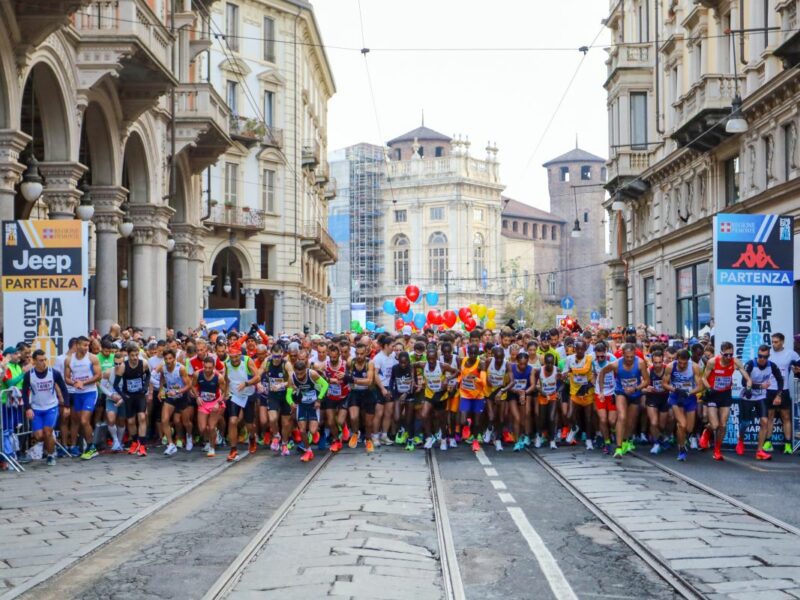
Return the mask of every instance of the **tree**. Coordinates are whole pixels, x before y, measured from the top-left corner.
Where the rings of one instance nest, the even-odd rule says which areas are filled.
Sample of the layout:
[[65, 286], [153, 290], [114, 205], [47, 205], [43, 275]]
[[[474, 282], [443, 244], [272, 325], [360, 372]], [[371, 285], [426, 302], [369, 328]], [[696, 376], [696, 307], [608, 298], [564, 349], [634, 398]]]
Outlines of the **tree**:
[[521, 317], [526, 321], [526, 328], [542, 330], [551, 328], [555, 326], [555, 318], [560, 309], [555, 305], [544, 302], [541, 297], [540, 293], [533, 289], [513, 289], [509, 294], [507, 302], [503, 309], [503, 323], [513, 318], [517, 326]]

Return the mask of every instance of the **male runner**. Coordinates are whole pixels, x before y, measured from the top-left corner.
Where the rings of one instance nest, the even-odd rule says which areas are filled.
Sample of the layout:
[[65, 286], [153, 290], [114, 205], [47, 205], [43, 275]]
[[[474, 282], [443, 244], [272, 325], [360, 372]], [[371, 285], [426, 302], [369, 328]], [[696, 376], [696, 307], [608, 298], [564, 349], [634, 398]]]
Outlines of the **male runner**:
[[32, 353], [34, 368], [24, 374], [22, 382], [22, 395], [26, 417], [30, 420], [34, 438], [39, 442], [43, 442], [48, 467], [56, 465], [54, 428], [57, 420], [59, 411], [58, 406], [64, 404], [68, 394], [66, 383], [60, 373], [48, 366], [45, 351], [38, 349]]
[[[163, 454], [169, 456], [174, 455], [178, 450], [173, 438], [172, 425], [174, 420], [176, 435], [181, 425], [191, 433], [191, 422], [186, 423], [188, 399], [186, 395], [191, 386], [191, 380], [184, 366], [177, 363], [175, 351], [169, 348], [163, 351], [163, 364], [156, 367], [160, 378], [160, 391], [163, 399], [161, 423], [163, 433], [167, 439], [167, 446]], [[191, 448], [187, 447], [187, 451]]]
[[241, 347], [230, 349], [228, 357], [225, 362], [225, 385], [231, 402], [227, 404], [226, 413], [228, 420], [228, 440], [230, 447], [228, 462], [236, 460], [238, 456], [239, 426], [240, 419], [244, 419], [249, 438], [248, 452], [253, 455], [257, 450], [255, 425], [256, 402], [255, 391], [255, 385], [260, 379], [260, 375], [254, 367], [252, 359], [247, 355], [243, 356]]
[[599, 377], [604, 378], [607, 373], [613, 373], [616, 379], [615, 392], [615, 400], [617, 412], [616, 437], [617, 447], [614, 454], [614, 458], [620, 458], [625, 454], [635, 449], [634, 445], [628, 438], [635, 428], [638, 417], [642, 390], [649, 386], [649, 376], [644, 361], [636, 355], [636, 346], [632, 343], [627, 343], [623, 346], [621, 359], [607, 365], [601, 369]]
[[[77, 340], [74, 354], [66, 357], [64, 379], [67, 385], [72, 386], [74, 391], [70, 394], [70, 402], [72, 410], [73, 431], [78, 426], [86, 444], [86, 449], [81, 455], [82, 460], [89, 460], [98, 455], [94, 440], [91, 418], [97, 402], [97, 383], [100, 379], [102, 374], [98, 358], [89, 352], [89, 338], [80, 335]], [[77, 436], [74, 432], [73, 437], [77, 442]]]
[[132, 443], [127, 453], [133, 455], [137, 454], [142, 457], [147, 455], [145, 446], [147, 429], [146, 406], [147, 401], [146, 392], [150, 376], [149, 365], [141, 360], [139, 346], [134, 342], [129, 342], [126, 348], [128, 358], [115, 368], [115, 375], [114, 388], [124, 401], [129, 433], [132, 437]]
[[688, 452], [687, 443], [687, 435], [694, 430], [697, 407], [697, 394], [703, 391], [703, 382], [702, 373], [699, 365], [691, 360], [689, 350], [683, 349], [677, 353], [676, 360], [668, 367], [662, 380], [664, 389], [670, 393], [668, 401], [676, 421], [676, 429], [678, 448], [678, 461], [686, 461]]

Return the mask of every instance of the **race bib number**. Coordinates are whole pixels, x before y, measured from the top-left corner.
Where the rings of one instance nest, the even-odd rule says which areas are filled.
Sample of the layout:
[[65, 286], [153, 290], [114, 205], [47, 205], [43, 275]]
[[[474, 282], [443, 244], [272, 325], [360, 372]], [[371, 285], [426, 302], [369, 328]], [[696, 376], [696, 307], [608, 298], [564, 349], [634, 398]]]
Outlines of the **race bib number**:
[[515, 379], [513, 387], [514, 390], [521, 391], [525, 390], [529, 386], [526, 384], [528, 384], [527, 380], [521, 379]]
[[135, 379], [127, 380], [127, 391], [131, 393], [136, 393], [142, 391], [143, 387], [141, 379], [137, 378]]
[[332, 384], [334, 383], [330, 384], [328, 390], [328, 394], [331, 396], [341, 396], [342, 394], [342, 388], [340, 384]]
[[656, 379], [652, 381], [652, 386], [655, 392], [658, 393], [662, 393], [664, 392], [663, 383], [661, 379]]
[[489, 382], [491, 386], [495, 388], [499, 387], [503, 384], [504, 380], [504, 375], [497, 375], [489, 374]]
[[216, 393], [214, 392], [202, 391], [199, 395], [200, 400], [204, 402], [212, 402], [216, 400]]
[[714, 384], [714, 389], [718, 391], [722, 391], [726, 390], [730, 388], [732, 384], [732, 377], [723, 376], [725, 377], [716, 377]]
[[549, 396], [556, 393], [557, 389], [557, 383], [553, 382], [543, 382], [542, 385], [543, 393], [547, 396]]
[[462, 384], [461, 385], [462, 389], [471, 391], [476, 389], [475, 381], [473, 376], [468, 376], [462, 380]]
[[573, 380], [576, 385], [583, 385], [588, 384], [588, 377], [585, 375], [573, 375]]
[[269, 378], [269, 390], [273, 392], [278, 392], [286, 390], [287, 383], [285, 380], [278, 378]]
[[638, 386], [638, 379], [630, 378], [623, 378], [621, 381], [621, 385], [623, 389], [628, 388], [634, 388]]
[[397, 379], [397, 389], [399, 393], [406, 393], [410, 392], [411, 388], [411, 384], [408, 378]]
[[302, 392], [302, 404], [314, 404], [317, 399], [316, 391], [312, 389], [313, 390], [307, 390]]
[[433, 392], [438, 392], [442, 390], [442, 382], [440, 378], [434, 378], [426, 378], [427, 383], [427, 387]]

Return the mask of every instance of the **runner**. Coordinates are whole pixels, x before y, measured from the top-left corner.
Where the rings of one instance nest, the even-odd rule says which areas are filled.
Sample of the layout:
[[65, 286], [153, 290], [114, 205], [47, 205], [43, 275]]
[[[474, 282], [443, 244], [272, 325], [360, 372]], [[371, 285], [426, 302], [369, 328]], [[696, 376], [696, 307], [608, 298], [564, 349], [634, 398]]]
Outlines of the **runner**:
[[[800, 355], [793, 350], [784, 347], [785, 337], [783, 333], [776, 332], [771, 337], [772, 347], [770, 354], [770, 361], [780, 369], [783, 381], [781, 388], [773, 387], [778, 393], [773, 401], [768, 407], [767, 418], [771, 428], [777, 412], [781, 420], [784, 439], [784, 454], [792, 454], [791, 434], [792, 428], [791, 420], [792, 410], [792, 401], [789, 389], [789, 371], [792, 367], [795, 374], [800, 374]], [[773, 448], [770, 434], [765, 441], [764, 448], [765, 452], [771, 452]]]
[[535, 448], [540, 448], [545, 440], [549, 438], [550, 448], [557, 449], [556, 434], [558, 424], [559, 392], [559, 386], [561, 375], [556, 364], [556, 356], [552, 353], [546, 353], [543, 357], [544, 364], [536, 371], [536, 383], [538, 390], [537, 434], [534, 444]]
[[436, 421], [440, 427], [440, 450], [446, 451], [448, 447], [447, 438], [446, 414], [444, 398], [446, 394], [446, 371], [449, 367], [445, 366], [439, 361], [438, 352], [435, 344], [430, 344], [426, 352], [426, 361], [422, 373], [422, 382], [424, 386], [424, 398], [421, 414], [426, 437], [424, 449], [432, 449], [436, 441], [433, 431], [432, 421]]
[[307, 462], [313, 460], [314, 456], [309, 438], [318, 432], [320, 403], [328, 390], [329, 386], [325, 378], [313, 370], [307, 368], [305, 361], [299, 360], [295, 363], [294, 370], [291, 376], [287, 390], [287, 401], [293, 403], [297, 400], [297, 419], [303, 442], [300, 448], [305, 451], [300, 461]]
[[240, 419], [243, 419], [248, 433], [248, 453], [253, 454], [257, 451], [255, 418], [256, 412], [256, 393], [255, 385], [260, 379], [260, 373], [255, 369], [252, 359], [247, 355], [243, 356], [241, 348], [230, 349], [229, 355], [225, 363], [225, 387], [228, 391], [230, 401], [227, 405], [226, 414], [228, 421], [228, 441], [230, 449], [227, 461], [231, 462], [237, 459], [238, 455], [239, 427]]
[[217, 424], [224, 417], [225, 407], [226, 381], [215, 369], [216, 358], [207, 355], [203, 361], [203, 369], [194, 373], [192, 383], [192, 387], [196, 390], [198, 406], [197, 418], [200, 433], [206, 440], [204, 450], [209, 458], [213, 458], [215, 454], [215, 449], [217, 442]]
[[[416, 387], [415, 370], [411, 364], [408, 352], [402, 350], [397, 356], [397, 363], [392, 368], [389, 388], [392, 400], [392, 406], [397, 407], [407, 402], [413, 402], [413, 395]], [[397, 445], [405, 445], [406, 451], [412, 451], [416, 448], [413, 439], [413, 411], [405, 413], [412, 415], [410, 423], [401, 423], [394, 441]]]
[[609, 454], [611, 450], [611, 429], [615, 427], [617, 418], [615, 396], [615, 377], [613, 372], [606, 372], [604, 376], [600, 377], [600, 371], [608, 365], [616, 362], [616, 358], [608, 352], [608, 347], [604, 341], [598, 341], [594, 346], [594, 354], [593, 367], [595, 374], [595, 406], [601, 437], [600, 443], [604, 454]]
[[645, 388], [645, 403], [652, 444], [650, 453], [656, 455], [660, 453], [667, 448], [668, 444], [664, 436], [668, 422], [669, 410], [669, 395], [663, 385], [663, 380], [666, 373], [663, 352], [659, 348], [651, 353], [652, 365], [649, 370], [650, 385]]
[[489, 415], [488, 419], [490, 427], [489, 431], [493, 435], [495, 450], [499, 452], [503, 450], [501, 431], [505, 421], [508, 403], [506, 401], [508, 394], [506, 390], [510, 380], [510, 372], [505, 355], [505, 351], [502, 345], [492, 347], [491, 358], [487, 364], [487, 411]]
[[573, 413], [572, 420], [575, 424], [568, 434], [566, 440], [567, 444], [573, 444], [579, 429], [577, 424], [582, 421], [582, 430], [586, 437], [585, 444], [588, 451], [593, 450], [594, 426], [594, 376], [593, 361], [591, 355], [587, 353], [587, 346], [585, 341], [579, 339], [574, 343], [575, 353], [567, 357], [565, 369], [568, 377], [570, 401]]
[[294, 445], [290, 436], [292, 428], [293, 414], [293, 404], [287, 401], [287, 391], [289, 377], [283, 357], [281, 345], [276, 343], [272, 346], [270, 359], [263, 367], [260, 375], [262, 391], [260, 397], [259, 419], [262, 427], [268, 427], [271, 434], [271, 450], [285, 456], [290, 456], [290, 444]]
[[459, 406], [460, 418], [462, 429], [461, 434], [467, 443], [471, 443], [472, 451], [477, 452], [480, 448], [479, 434], [470, 430], [474, 422], [476, 430], [485, 408], [485, 400], [483, 395], [486, 373], [479, 359], [479, 345], [471, 342], [467, 347], [467, 355], [461, 362], [459, 381], [459, 393], [460, 399]]
[[45, 351], [38, 349], [32, 353], [34, 368], [25, 372], [22, 381], [22, 396], [26, 417], [30, 420], [34, 438], [38, 442], [43, 442], [47, 465], [56, 466], [55, 437], [53, 432], [59, 413], [58, 405], [63, 405], [68, 395], [68, 390], [64, 379], [59, 372], [48, 366]]
[[528, 363], [528, 353], [523, 350], [517, 353], [516, 362], [510, 365], [509, 382], [506, 387], [508, 398], [508, 409], [511, 415], [513, 433], [516, 441], [512, 451], [518, 452], [530, 445], [529, 432], [527, 423], [530, 413], [530, 407], [536, 383], [533, 373], [533, 369]]
[[[69, 396], [64, 399], [64, 403], [59, 406], [60, 414], [60, 424], [62, 440], [63, 445], [71, 456], [76, 457], [80, 456], [81, 452], [77, 444], [78, 425], [80, 420], [78, 415], [72, 412], [70, 395], [76, 391], [72, 386], [67, 384]], [[65, 365], [67, 358], [74, 354], [77, 346], [77, 337], [68, 339], [67, 352], [57, 356], [52, 367], [64, 377], [66, 372]]]
[[773, 457], [763, 449], [768, 435], [771, 434], [772, 424], [768, 419], [768, 406], [773, 404], [778, 394], [778, 390], [783, 388], [783, 377], [779, 367], [769, 360], [771, 347], [765, 344], [760, 346], [755, 360], [748, 361], [745, 365], [745, 370], [750, 377], [752, 389], [743, 391], [740, 415], [738, 438], [736, 449], [738, 455], [744, 455], [744, 443], [745, 423], [750, 420], [758, 421], [759, 425], [758, 436], [758, 446], [755, 456], [756, 460], [769, 460]]
[[[342, 447], [343, 442], [348, 442], [349, 448], [356, 448], [359, 438], [359, 423], [357, 418], [350, 420], [351, 428], [347, 424], [350, 388], [347, 382], [350, 378], [346, 362], [341, 356], [339, 346], [332, 342], [326, 348], [327, 356], [319, 365], [317, 371], [322, 373], [328, 382], [327, 394], [322, 400], [322, 408], [326, 425], [332, 436], [331, 451], [338, 452]], [[320, 345], [320, 349], [324, 346]]]
[[[167, 446], [163, 454], [169, 456], [173, 455], [179, 451], [174, 441], [172, 426], [174, 421], [176, 436], [180, 430], [181, 426], [191, 432], [191, 423], [186, 423], [188, 401], [186, 394], [191, 387], [191, 380], [184, 366], [177, 363], [175, 351], [169, 348], [163, 351], [163, 364], [156, 367], [161, 383], [160, 388], [162, 400], [162, 415], [161, 420], [163, 433], [167, 440]], [[187, 451], [191, 450], [191, 446], [187, 446]]]
[[450, 448], [456, 448], [459, 428], [458, 423], [458, 414], [460, 399], [458, 392], [458, 378], [459, 374], [458, 359], [450, 335], [446, 334], [441, 339], [441, 353], [440, 362], [445, 373], [445, 392], [442, 399], [446, 407], [445, 419], [446, 418], [445, 428], [448, 433], [447, 441]]
[[688, 453], [687, 440], [688, 434], [694, 430], [697, 407], [697, 394], [703, 391], [703, 384], [702, 373], [699, 365], [691, 360], [689, 350], [683, 349], [677, 353], [676, 360], [669, 366], [662, 380], [664, 389], [670, 393], [668, 401], [676, 421], [676, 429], [678, 449], [678, 461], [686, 461]]
[[394, 366], [399, 363], [392, 350], [392, 338], [387, 334], [383, 334], [376, 339], [376, 344], [379, 349], [372, 360], [375, 374], [378, 394], [375, 415], [375, 423], [378, 428], [381, 443], [385, 445], [392, 445], [390, 434], [393, 426], [394, 410], [394, 398], [390, 386]]
[[[350, 392], [348, 411], [350, 416], [351, 423], [359, 423], [362, 416], [364, 417], [365, 427], [365, 449], [368, 454], [373, 452], [375, 447], [381, 443], [378, 432], [379, 428], [375, 416], [376, 402], [375, 393], [371, 388], [375, 379], [375, 372], [373, 363], [368, 360], [367, 356], [368, 350], [366, 345], [359, 343], [355, 348], [355, 357], [350, 362], [349, 368], [353, 386]], [[344, 356], [350, 355], [345, 342], [340, 342], [340, 353]]]
[[711, 436], [714, 435], [714, 442], [713, 459], [719, 461], [723, 460], [721, 448], [724, 439], [732, 401], [733, 374], [736, 369], [740, 372], [745, 383], [743, 387], [752, 389], [752, 382], [742, 363], [734, 355], [734, 346], [731, 342], [725, 341], [720, 346], [721, 354], [712, 358], [706, 365], [703, 376], [703, 382], [707, 389], [706, 404], [709, 424], [704, 429], [700, 439], [700, 447], [706, 449], [710, 446]]
[[96, 384], [100, 379], [102, 374], [98, 358], [89, 352], [89, 338], [80, 335], [77, 340], [74, 354], [66, 357], [64, 379], [67, 385], [72, 386], [74, 391], [70, 394], [70, 403], [72, 407], [72, 421], [77, 421], [86, 446], [85, 450], [81, 455], [82, 460], [89, 460], [97, 456], [98, 452], [94, 443], [94, 436], [91, 420], [97, 401], [97, 388]]
[[146, 450], [147, 414], [146, 416], [147, 400], [146, 393], [150, 376], [149, 366], [141, 360], [139, 346], [134, 342], [129, 342], [126, 347], [127, 357], [115, 370], [114, 390], [123, 398], [125, 405], [125, 411], [129, 433], [133, 439], [128, 452], [131, 456], [137, 454], [142, 457], [147, 455]]

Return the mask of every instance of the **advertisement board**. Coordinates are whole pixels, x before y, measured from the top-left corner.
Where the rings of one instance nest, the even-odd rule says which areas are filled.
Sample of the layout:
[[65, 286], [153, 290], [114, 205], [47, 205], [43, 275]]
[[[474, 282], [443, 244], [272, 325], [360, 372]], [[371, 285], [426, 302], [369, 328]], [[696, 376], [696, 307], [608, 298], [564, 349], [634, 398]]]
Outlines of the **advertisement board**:
[[[760, 344], [770, 345], [772, 333], [782, 332], [790, 343], [793, 338], [794, 262], [793, 217], [785, 215], [723, 214], [714, 216], [714, 278], [715, 284], [714, 329], [716, 350], [719, 354], [721, 342], [729, 341], [734, 344], [735, 356], [745, 363], [755, 358]], [[735, 444], [739, 423], [739, 408], [737, 404], [732, 409], [725, 440], [725, 444]], [[749, 423], [745, 429], [745, 443], [755, 444], [758, 430], [758, 423]], [[741, 380], [736, 374], [733, 393], [737, 403], [741, 401]], [[782, 441], [780, 422], [776, 421], [773, 428], [774, 441]], [[793, 398], [793, 424], [798, 415], [798, 397]], [[793, 391], [792, 382], [787, 382], [787, 387]]]
[[2, 282], [4, 343], [9, 346], [23, 341], [29, 343], [33, 350], [43, 349], [52, 365], [56, 356], [65, 352], [69, 338], [88, 334], [88, 224], [77, 220], [19, 220], [3, 222]]

